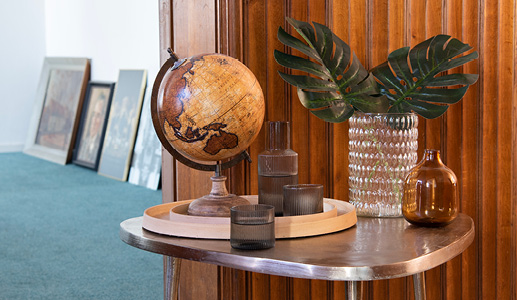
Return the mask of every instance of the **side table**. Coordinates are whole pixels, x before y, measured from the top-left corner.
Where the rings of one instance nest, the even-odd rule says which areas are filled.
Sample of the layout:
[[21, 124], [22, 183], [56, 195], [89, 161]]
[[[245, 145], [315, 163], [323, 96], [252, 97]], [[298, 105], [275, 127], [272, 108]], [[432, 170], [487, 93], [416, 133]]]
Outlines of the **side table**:
[[249, 251], [232, 249], [228, 240], [209, 240], [173, 237], [153, 233], [142, 228], [142, 217], [125, 220], [120, 225], [120, 237], [122, 241], [137, 248], [167, 256], [166, 292], [165, 299], [176, 299], [178, 287], [181, 259], [193, 260], [243, 270], [274, 275], [300, 278], [343, 281], [347, 281], [347, 299], [357, 299], [357, 282], [362, 281], [388, 279], [413, 275], [415, 299], [425, 299], [425, 289], [424, 272], [450, 260], [464, 251], [474, 241], [474, 224], [472, 219], [464, 214], [459, 214], [456, 220], [448, 226], [437, 228], [428, 228], [411, 225], [402, 218], [359, 218], [356, 226], [340, 232], [307, 238], [277, 239], [275, 247], [270, 249]]

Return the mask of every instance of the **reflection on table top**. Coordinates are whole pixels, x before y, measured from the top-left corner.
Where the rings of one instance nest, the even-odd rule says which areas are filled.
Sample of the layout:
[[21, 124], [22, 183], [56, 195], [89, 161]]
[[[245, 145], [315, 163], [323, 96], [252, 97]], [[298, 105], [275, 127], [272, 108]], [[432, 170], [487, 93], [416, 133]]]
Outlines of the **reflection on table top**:
[[411, 225], [402, 218], [358, 218], [357, 224], [353, 227], [337, 233], [305, 238], [283, 239], [277, 240], [274, 248], [250, 251], [232, 249], [228, 240], [211, 240], [171, 237], [153, 233], [142, 228], [142, 217], [128, 219], [120, 224], [120, 236], [123, 241], [132, 246], [148, 251], [170, 256], [244, 270], [275, 275], [302, 278], [330, 280], [375, 280], [407, 276], [425, 271], [448, 261], [462, 252], [470, 245], [474, 238], [474, 223], [470, 217], [460, 213], [456, 220], [448, 226], [440, 228], [428, 228]]

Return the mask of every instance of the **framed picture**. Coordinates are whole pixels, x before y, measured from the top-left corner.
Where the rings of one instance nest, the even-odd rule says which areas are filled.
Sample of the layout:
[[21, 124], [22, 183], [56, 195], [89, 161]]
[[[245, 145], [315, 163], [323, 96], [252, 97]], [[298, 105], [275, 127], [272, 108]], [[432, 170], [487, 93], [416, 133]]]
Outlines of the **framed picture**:
[[102, 148], [108, 117], [113, 94], [115, 83], [93, 82], [89, 81], [83, 106], [80, 124], [73, 154], [73, 163], [95, 170], [97, 170], [100, 156], [100, 152]]
[[150, 111], [150, 103], [151, 93], [147, 93], [144, 102], [144, 108], [141, 114], [140, 121], [131, 164], [128, 181], [132, 184], [143, 186], [150, 189], [157, 190], [160, 182], [162, 160], [161, 159], [161, 144], [155, 132]]
[[72, 157], [73, 147], [78, 126], [84, 97], [90, 74], [90, 61], [86, 58], [71, 58], [47, 57], [44, 61], [42, 72], [37, 90], [32, 116], [29, 127], [29, 131], [25, 146], [24, 153], [64, 165], [70, 161]]
[[98, 169], [99, 174], [122, 181], [126, 181], [128, 176], [136, 136], [147, 80], [147, 70], [120, 70], [112, 102]]

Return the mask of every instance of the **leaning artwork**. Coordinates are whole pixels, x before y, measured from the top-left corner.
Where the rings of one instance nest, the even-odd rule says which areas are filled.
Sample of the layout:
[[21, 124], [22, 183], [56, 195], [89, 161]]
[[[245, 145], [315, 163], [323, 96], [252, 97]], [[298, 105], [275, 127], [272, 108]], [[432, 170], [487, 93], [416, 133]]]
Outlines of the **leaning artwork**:
[[83, 111], [74, 153], [73, 163], [95, 170], [97, 170], [105, 132], [115, 83], [93, 82], [89, 82], [85, 101], [84, 102]]
[[61, 164], [66, 164], [71, 159], [75, 137], [79, 122], [83, 99], [90, 72], [90, 64], [87, 58], [62, 58], [48, 57], [45, 59], [38, 89], [27, 140], [25, 145], [24, 152], [31, 155]]
[[[133, 156], [128, 181], [132, 184], [148, 187], [147, 188], [156, 190], [159, 186], [161, 173], [161, 152], [162, 148], [159, 140], [155, 133], [151, 117], [151, 113], [149, 109], [144, 109], [141, 114], [140, 123], [133, 153]], [[144, 107], [150, 107], [150, 92], [145, 96]]]
[[128, 176], [139, 121], [143, 98], [147, 81], [147, 70], [120, 70], [119, 75], [114, 94], [102, 151], [99, 164], [98, 173], [105, 176], [122, 181], [126, 181]]

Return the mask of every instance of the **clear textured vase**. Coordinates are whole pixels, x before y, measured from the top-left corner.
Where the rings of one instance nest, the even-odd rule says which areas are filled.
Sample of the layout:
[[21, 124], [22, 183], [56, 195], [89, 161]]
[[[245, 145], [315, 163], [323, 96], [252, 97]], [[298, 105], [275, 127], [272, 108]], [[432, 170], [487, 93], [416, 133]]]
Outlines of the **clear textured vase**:
[[413, 113], [398, 114], [386, 113], [371, 114], [355, 113], [349, 120], [349, 202], [355, 205], [357, 216], [382, 217], [402, 217], [401, 205], [405, 177], [417, 162], [418, 134], [418, 116]]
[[404, 194], [402, 210], [404, 218], [410, 223], [421, 226], [435, 227], [444, 226], [452, 222], [456, 217], [458, 213], [458, 197], [457, 178], [453, 171], [443, 164], [440, 158], [440, 152], [436, 150], [427, 149], [422, 160], [412, 169], [406, 178], [404, 188]]
[[290, 123], [286, 121], [270, 121], [266, 123], [266, 149], [258, 155], [258, 203], [271, 205], [275, 207], [275, 215], [280, 217], [283, 213], [283, 186], [297, 184], [298, 182], [298, 154], [290, 148]]

